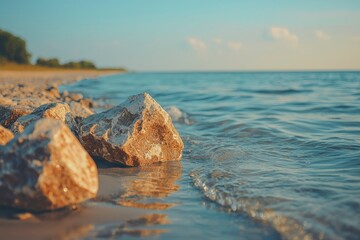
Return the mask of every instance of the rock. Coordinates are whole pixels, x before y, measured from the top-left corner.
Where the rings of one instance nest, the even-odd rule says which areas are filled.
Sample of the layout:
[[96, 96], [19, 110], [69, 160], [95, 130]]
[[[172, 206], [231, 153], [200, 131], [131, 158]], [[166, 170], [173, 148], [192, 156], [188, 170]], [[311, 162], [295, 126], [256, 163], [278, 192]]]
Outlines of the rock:
[[14, 136], [13, 133], [9, 130], [0, 125], [0, 145], [4, 145], [8, 143]]
[[82, 121], [79, 126], [79, 138], [86, 150], [92, 155], [96, 157], [100, 157], [110, 162], [114, 162], [123, 164], [127, 166], [136, 166], [148, 164], [155, 162], [174, 160], [180, 160], [182, 155], [183, 143], [181, 138], [174, 127], [168, 114], [149, 94], [143, 93], [131, 97], [124, 103], [101, 113], [92, 115]]
[[26, 127], [33, 122], [38, 120], [42, 118], [50, 118], [60, 120], [65, 123], [76, 133], [76, 124], [69, 106], [67, 103], [49, 103], [40, 106], [34, 110], [31, 114], [24, 116], [18, 118], [13, 124], [11, 128], [14, 133], [19, 133], [23, 132]]
[[79, 100], [83, 99], [83, 95], [79, 93], [72, 93], [69, 95], [70, 99], [72, 99], [74, 101], [81, 101]]
[[171, 118], [173, 122], [183, 123], [184, 124], [189, 125], [193, 124], [194, 121], [191, 119], [185, 111], [183, 111], [177, 107], [175, 106], [171, 106], [165, 109], [167, 111]]
[[94, 103], [91, 99], [87, 98], [85, 99], [80, 100], [80, 102], [81, 104], [87, 106], [85, 107], [91, 108], [96, 106], [95, 101]]
[[25, 106], [11, 105], [1, 105], [0, 108], [0, 124], [7, 128], [8, 128], [20, 117], [28, 114], [31, 113], [32, 110]]
[[84, 118], [85, 118], [95, 113], [89, 108], [81, 103], [73, 101], [72, 100], [69, 104], [72, 114], [75, 118], [77, 117], [81, 119]]
[[50, 87], [46, 89], [50, 94], [56, 98], [60, 98], [61, 97], [57, 87], [53, 86]]
[[69, 96], [69, 92], [65, 90], [62, 94], [62, 97], [68, 97]]
[[34, 215], [28, 212], [24, 213], [21, 213], [17, 214], [14, 216], [16, 220], [17, 219], [22, 221], [27, 220], [33, 220], [37, 219]]
[[49, 119], [42, 119], [28, 126], [23, 133], [18, 135], [4, 147], [0, 147], [0, 205], [16, 207], [30, 211], [38, 211], [51, 210], [82, 202], [87, 199], [95, 197], [98, 189], [98, 178], [96, 165], [92, 159], [66, 125], [59, 120]]

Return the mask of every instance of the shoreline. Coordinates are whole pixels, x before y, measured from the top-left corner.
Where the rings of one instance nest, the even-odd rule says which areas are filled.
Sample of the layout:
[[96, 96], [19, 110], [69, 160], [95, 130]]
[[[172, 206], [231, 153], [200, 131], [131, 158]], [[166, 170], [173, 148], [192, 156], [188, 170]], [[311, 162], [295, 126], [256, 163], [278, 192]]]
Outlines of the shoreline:
[[[114, 229], [125, 235], [129, 233], [140, 236], [150, 234], [159, 234], [163, 232], [162, 229], [154, 229], [152, 232], [147, 229], [140, 229], [146, 225], [158, 224], [160, 222], [167, 224], [166, 216], [162, 214], [156, 214], [148, 209], [143, 209], [125, 206], [115, 202], [111, 199], [114, 192], [125, 192], [133, 184], [120, 175], [116, 178], [108, 175], [107, 171], [111, 170], [111, 168], [107, 168], [99, 172], [99, 192], [96, 198], [77, 205], [74, 210], [70, 207], [51, 212], [33, 213], [8, 207], [0, 207], [0, 231], [5, 238], [10, 239], [23, 239], [25, 235], [30, 239], [42, 239], [57, 238], [61, 239], [74, 238], [82, 238], [88, 236], [97, 236], [100, 234], [104, 234], [110, 237]], [[39, 71], [9, 71], [0, 70], [0, 113], [3, 114], [3, 108], [15, 109], [25, 109], [30, 112], [35, 108], [43, 104], [58, 101], [69, 102], [76, 101], [82, 105], [91, 109], [91, 99], [84, 99], [78, 96], [80, 100], [74, 100], [71, 96], [71, 94], [79, 95], [79, 93], [72, 93], [66, 96], [59, 93], [57, 87], [90, 78], [94, 78], [106, 75], [123, 73], [119, 71], [96, 71], [92, 70], [84, 71]], [[146, 222], [137, 226], [131, 226], [132, 222]], [[127, 172], [127, 169], [123, 169], [119, 172]], [[119, 226], [126, 226], [122, 229], [118, 230]]]
[[123, 71], [109, 70], [70, 70], [66, 69], [62, 70], [57, 69], [43, 70], [24, 70], [20, 71], [14, 70], [6, 70], [0, 69], [0, 79], [1, 89], [3, 84], [23, 84], [27, 85], [36, 83], [37, 87], [46, 86], [48, 87], [61, 85], [83, 80], [87, 78], [94, 78], [107, 75], [117, 74], [124, 73]]
[[[91, 109], [94, 105], [91, 99], [84, 99], [82, 94], [73, 92], [74, 93], [59, 94], [58, 86], [68, 84], [90, 78], [96, 78], [102, 76], [114, 74], [119, 74], [124, 72], [109, 70], [110, 71], [86, 70], [63, 70], [58, 71], [54, 70], [50, 71], [20, 71], [0, 70], [0, 124], [7, 128], [19, 117], [30, 113], [36, 108], [44, 104], [55, 102], [68, 102], [66, 103], [77, 102], [73, 104], [76, 112], [77, 110], [82, 117], [83, 112], [91, 112]], [[6, 120], [10, 117], [11, 120]]]

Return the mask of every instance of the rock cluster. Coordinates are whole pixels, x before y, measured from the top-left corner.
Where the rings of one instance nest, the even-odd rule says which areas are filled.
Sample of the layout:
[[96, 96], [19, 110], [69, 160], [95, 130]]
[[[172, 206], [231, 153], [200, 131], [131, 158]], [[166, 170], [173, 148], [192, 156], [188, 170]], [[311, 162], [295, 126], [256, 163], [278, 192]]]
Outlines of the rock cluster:
[[127, 166], [135, 166], [144, 165], [156, 162], [174, 160], [180, 160], [182, 155], [183, 143], [181, 138], [172, 123], [169, 115], [149, 94], [145, 93], [129, 97], [127, 101], [119, 105], [104, 112], [92, 115], [80, 122], [79, 131], [79, 138], [86, 150], [93, 156], [102, 158], [110, 162], [120, 163]]
[[[29, 105], [19, 104], [23, 100], [16, 102], [0, 97], [0, 122], [4, 127], [0, 126], [0, 204], [35, 211], [50, 210], [60, 208], [86, 200], [95, 196], [98, 189], [98, 179], [96, 166], [90, 155], [110, 162], [117, 163], [127, 166], [140, 166], [154, 163], [181, 159], [184, 145], [180, 136], [173, 125], [169, 115], [149, 94], [145, 93], [129, 97], [127, 101], [104, 112], [96, 114], [91, 110], [93, 103], [79, 94], [59, 93], [57, 87], [48, 87], [46, 91], [47, 100], [32, 101]], [[49, 103], [47, 99], [57, 99]], [[12, 132], [7, 129], [11, 128]]]
[[42, 119], [29, 125], [23, 133], [18, 135], [5, 146], [0, 148], [0, 204], [35, 211], [51, 210], [68, 206], [96, 196], [98, 188], [98, 178], [96, 165], [90, 156], [83, 148], [76, 138], [65, 124], [58, 120], [48, 119]]

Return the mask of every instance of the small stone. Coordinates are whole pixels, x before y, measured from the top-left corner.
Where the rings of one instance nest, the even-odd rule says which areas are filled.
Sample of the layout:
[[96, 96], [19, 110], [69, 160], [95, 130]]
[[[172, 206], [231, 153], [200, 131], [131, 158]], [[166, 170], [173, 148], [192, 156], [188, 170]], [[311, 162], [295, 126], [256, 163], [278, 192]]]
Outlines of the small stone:
[[79, 100], [83, 99], [83, 95], [79, 93], [72, 93], [68, 96], [74, 101], [81, 101]]
[[149, 94], [145, 93], [130, 97], [126, 102], [101, 113], [92, 115], [80, 122], [79, 129], [79, 138], [86, 150], [93, 156], [102, 158], [110, 162], [120, 163], [127, 166], [136, 166], [150, 164], [156, 162], [175, 160], [180, 160], [182, 155], [183, 143], [181, 138], [173, 125], [170, 116]]
[[193, 120], [188, 116], [188, 114], [175, 106], [171, 106], [165, 109], [168, 113], [170, 116], [173, 122], [182, 123], [188, 125], [189, 125], [193, 124]]
[[11, 128], [14, 133], [19, 133], [23, 132], [26, 127], [30, 124], [42, 118], [50, 118], [60, 120], [65, 123], [76, 133], [76, 126], [75, 121], [72, 115], [71, 109], [67, 103], [50, 103], [42, 105], [34, 110], [33, 112], [28, 115], [20, 117], [14, 122]]
[[98, 178], [96, 165], [92, 159], [66, 125], [59, 120], [49, 119], [41, 119], [28, 126], [23, 133], [18, 135], [4, 147], [0, 147], [0, 205], [9, 206], [24, 209], [30, 211], [37, 211], [52, 210], [79, 203], [87, 199], [95, 197], [98, 189]]
[[15, 216], [16, 219], [24, 221], [25, 220], [36, 219], [36, 217], [32, 214], [28, 212], [27, 213], [23, 213], [17, 214]]
[[85, 106], [89, 108], [91, 108], [95, 106], [94, 102], [92, 102], [92, 100], [88, 98], [80, 100], [80, 103]]
[[65, 90], [62, 94], [62, 97], [68, 97], [69, 96], [69, 92]]
[[4, 145], [8, 143], [14, 136], [13, 133], [9, 130], [0, 125], [0, 145]]
[[50, 87], [46, 89], [50, 94], [56, 98], [60, 98], [61, 97], [57, 87], [53, 86]]

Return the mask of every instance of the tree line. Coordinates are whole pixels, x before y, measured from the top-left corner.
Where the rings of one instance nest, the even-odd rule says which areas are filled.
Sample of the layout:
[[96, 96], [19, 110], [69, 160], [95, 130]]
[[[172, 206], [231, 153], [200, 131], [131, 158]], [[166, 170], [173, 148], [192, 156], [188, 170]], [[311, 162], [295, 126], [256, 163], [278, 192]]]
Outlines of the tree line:
[[44, 59], [46, 58], [38, 58], [36, 62], [36, 65], [49, 67], [62, 68], [81, 69], [96, 69], [96, 67], [94, 63], [93, 62], [84, 60], [76, 62], [72, 61], [62, 64], [60, 64], [59, 60], [56, 58]]
[[[30, 64], [31, 55], [27, 49], [25, 40], [19, 37], [14, 35], [11, 33], [0, 29], [0, 64], [4, 64], [10, 62], [21, 64]], [[97, 69], [94, 63], [90, 61], [84, 60], [76, 62], [72, 61], [62, 64], [61, 64], [57, 58], [52, 58], [48, 59], [42, 58], [38, 58], [35, 65], [50, 67], [62, 68], [81, 69]]]

